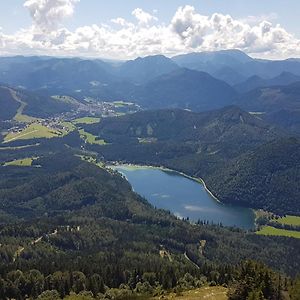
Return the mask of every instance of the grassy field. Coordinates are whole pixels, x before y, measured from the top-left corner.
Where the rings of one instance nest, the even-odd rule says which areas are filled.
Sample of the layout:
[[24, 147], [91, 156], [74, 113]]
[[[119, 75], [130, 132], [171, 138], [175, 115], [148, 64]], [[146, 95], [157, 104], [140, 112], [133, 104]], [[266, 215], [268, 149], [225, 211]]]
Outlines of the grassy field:
[[7, 162], [3, 165], [6, 166], [14, 166], [27, 167], [32, 166], [32, 162], [36, 159], [38, 158], [35, 157], [31, 157], [33, 158], [25, 158], [16, 160], [9, 162]]
[[[223, 287], [204, 287], [198, 289], [192, 290], [178, 294], [172, 293], [168, 295], [164, 295], [163, 299], [168, 300], [172, 299], [181, 300], [197, 300], [201, 299], [212, 300], [226, 300], [228, 299], [227, 295], [228, 289], [227, 289]], [[151, 300], [156, 300], [161, 299], [160, 296], [158, 297], [151, 298]]]
[[292, 237], [296, 238], [300, 238], [300, 232], [298, 231], [294, 231], [290, 230], [280, 229], [270, 226], [264, 226], [262, 229], [256, 232], [257, 234], [262, 235], [280, 236]]
[[123, 107], [134, 104], [130, 102], [119, 101], [115, 101], [112, 103], [116, 106], [114, 107]]
[[40, 138], [50, 138], [57, 137], [62, 135], [64, 134], [54, 129], [46, 127], [46, 126], [39, 124], [35, 123], [28, 126], [23, 130], [21, 132], [15, 133], [9, 133], [4, 139], [4, 143], [12, 142], [13, 141], [18, 140], [22, 140]]
[[14, 118], [15, 121], [22, 123], [30, 123], [35, 122], [40, 120], [42, 119], [40, 119], [26, 115], [25, 115], [21, 113], [17, 113], [15, 117]]
[[106, 143], [105, 141], [100, 139], [101, 140], [96, 140], [97, 138], [97, 136], [95, 136], [92, 134], [87, 132], [82, 129], [80, 130], [79, 131], [80, 135], [82, 139], [84, 139], [86, 143], [93, 144], [101, 145], [105, 145]]
[[283, 217], [276, 220], [276, 222], [283, 224], [289, 225], [300, 226], [300, 217], [298, 216], [294, 216], [288, 215], [285, 217]]
[[77, 125], [78, 124], [91, 124], [98, 123], [100, 122], [100, 118], [92, 117], [82, 117], [84, 118], [79, 118], [72, 121], [72, 123]]
[[67, 130], [64, 134], [66, 134], [75, 130], [76, 128], [76, 126], [71, 122], [64, 122], [60, 123], [65, 127], [68, 129]]
[[69, 104], [77, 105], [80, 103], [74, 98], [69, 96], [65, 96], [55, 95], [51, 97], [53, 98], [53, 99], [59, 102], [61, 102]]

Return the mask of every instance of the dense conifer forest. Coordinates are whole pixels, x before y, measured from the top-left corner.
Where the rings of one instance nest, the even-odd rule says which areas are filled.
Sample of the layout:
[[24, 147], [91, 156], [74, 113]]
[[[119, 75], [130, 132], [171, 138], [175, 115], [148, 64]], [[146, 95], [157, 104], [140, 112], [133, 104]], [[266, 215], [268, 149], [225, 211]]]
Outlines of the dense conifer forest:
[[[1, 222], [0, 249], [1, 299], [13, 298], [22, 299], [28, 297], [46, 299], [55, 296], [64, 297], [72, 293], [90, 292], [90, 296], [108, 299], [114, 294], [119, 295], [117, 299], [128, 299], [140, 295], [155, 295], [171, 289], [183, 290], [206, 285], [224, 285], [230, 288], [230, 299], [242, 299], [240, 295], [264, 295], [265, 299], [285, 299], [280, 297], [297, 289], [297, 284], [292, 280], [299, 269], [299, 240], [279, 237], [263, 237], [237, 229], [224, 228], [218, 225], [211, 225], [200, 222], [194, 225], [186, 221], [178, 219], [167, 212], [155, 209], [145, 200], [133, 192], [127, 181], [116, 172], [82, 160], [77, 153], [52, 140], [48, 142], [47, 149], [52, 145], [53, 153], [36, 160], [32, 168], [0, 167]], [[254, 262], [243, 262], [247, 259], [259, 261], [271, 267], [274, 271]], [[265, 284], [258, 283], [256, 278], [264, 278]], [[43, 155], [43, 147], [34, 150]], [[76, 140], [75, 134], [72, 141]]]

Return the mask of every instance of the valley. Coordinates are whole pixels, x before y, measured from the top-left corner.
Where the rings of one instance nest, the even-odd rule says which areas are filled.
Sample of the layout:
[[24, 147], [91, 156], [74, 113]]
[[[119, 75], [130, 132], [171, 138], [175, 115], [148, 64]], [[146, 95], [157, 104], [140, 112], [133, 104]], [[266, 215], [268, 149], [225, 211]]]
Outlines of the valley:
[[299, 22], [300, 0], [264, 0], [188, 1], [60, 0], [0, 0], [0, 300], [300, 300], [300, 31]]
[[[258, 60], [233, 50], [211, 54], [207, 53], [168, 58], [163, 56], [151, 56], [114, 65], [98, 60], [62, 58], [18, 58], [15, 66], [5, 65], [5, 72], [0, 73], [0, 106], [0, 128], [1, 134], [0, 163], [0, 297], [4, 293], [21, 300], [29, 294], [36, 300], [41, 295], [47, 299], [162, 299], [196, 299], [200, 297], [213, 300], [244, 299], [239, 293], [254, 295], [261, 293], [269, 300], [280, 294], [286, 300], [286, 295], [297, 292], [297, 275], [299, 268], [299, 210], [300, 150], [298, 112], [298, 62], [280, 62], [280, 66], [270, 61]], [[20, 77], [15, 74], [16, 65], [20, 67]], [[271, 286], [268, 291], [262, 286]], [[263, 70], [266, 64], [270, 70]]]

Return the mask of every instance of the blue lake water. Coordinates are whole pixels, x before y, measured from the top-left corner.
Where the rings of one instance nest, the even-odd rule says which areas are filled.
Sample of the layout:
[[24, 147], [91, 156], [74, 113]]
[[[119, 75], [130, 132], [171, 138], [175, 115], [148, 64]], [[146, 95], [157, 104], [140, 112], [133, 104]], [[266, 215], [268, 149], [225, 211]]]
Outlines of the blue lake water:
[[205, 189], [203, 185], [196, 181], [186, 177], [178, 173], [170, 171], [166, 171], [156, 168], [130, 166], [124, 165], [114, 166], [114, 169], [125, 175], [135, 191], [149, 201], [153, 206], [170, 211], [177, 216], [183, 218], [188, 218], [193, 221], [203, 220], [215, 223], [221, 223], [226, 226], [234, 226], [245, 229], [250, 229], [254, 227], [255, 217], [253, 211], [250, 209], [222, 204], [214, 199]]

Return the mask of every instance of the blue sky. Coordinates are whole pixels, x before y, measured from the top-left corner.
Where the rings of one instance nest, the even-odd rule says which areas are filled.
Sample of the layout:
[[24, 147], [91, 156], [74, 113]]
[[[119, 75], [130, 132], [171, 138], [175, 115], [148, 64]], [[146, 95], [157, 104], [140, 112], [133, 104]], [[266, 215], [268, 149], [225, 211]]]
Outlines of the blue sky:
[[131, 17], [131, 11], [137, 7], [141, 7], [146, 11], [158, 10], [158, 17], [165, 22], [169, 22], [179, 6], [190, 5], [194, 6], [200, 13], [209, 14], [217, 13], [229, 14], [236, 18], [245, 18], [249, 16], [271, 15], [275, 14], [277, 17], [277, 22], [284, 26], [288, 30], [300, 36], [300, 26], [299, 22], [300, 4], [300, 0], [159, 0], [161, 1], [153, 0], [144, 1], [138, 0], [112, 0], [108, 1], [90, 0], [82, 0], [79, 4], [76, 13], [77, 19], [73, 20], [76, 25], [82, 25], [89, 22], [87, 20], [91, 23], [105, 22], [111, 19], [120, 16], [125, 17]]
[[[252, 30], [244, 28], [240, 39], [247, 40], [243, 45], [240, 41], [231, 41], [235, 31], [231, 33], [226, 33], [228, 37], [228, 46], [234, 46], [255, 56], [274, 57], [299, 56], [298, 50], [300, 35], [299, 17], [300, 5], [300, 0], [188, 0], [146, 0], [112, 0], [108, 1], [90, 0], [61, 0], [68, 8], [72, 7], [73, 11], [65, 16], [58, 15], [54, 21], [47, 19], [51, 24], [51, 31], [39, 18], [38, 22], [31, 14], [42, 2], [49, 2], [49, 9], [53, 3], [58, 8], [58, 0], [11, 0], [0, 2], [0, 53], [8, 54], [16, 52], [18, 47], [11, 44], [13, 39], [17, 40], [14, 44], [23, 44], [25, 53], [36, 52], [48, 52], [43, 50], [41, 40], [37, 44], [35, 36], [41, 28], [44, 35], [44, 44], [48, 42], [53, 53], [76, 55], [76, 51], [85, 47], [84, 51], [86, 55], [97, 55], [97, 45], [86, 45], [87, 41], [78, 40], [78, 35], [74, 36], [78, 28], [91, 27], [94, 23], [98, 29], [93, 28], [98, 38], [98, 51], [103, 43], [102, 35], [115, 43], [117, 38], [120, 45], [127, 44], [120, 40], [122, 32], [116, 30], [110, 21], [119, 17], [123, 19], [128, 23], [135, 24], [134, 32], [139, 31], [139, 37], [156, 32], [162, 38], [174, 38], [173, 43], [177, 43], [173, 53], [207, 50], [217, 50], [221, 47], [226, 47], [226, 41], [218, 42], [219, 35], [210, 36], [212, 25], [198, 26], [197, 22], [205, 24], [206, 20], [198, 16], [210, 18], [217, 13], [223, 16], [230, 15], [234, 22], [242, 22], [241, 26], [250, 25]], [[159, 31], [159, 27], [167, 28], [174, 25], [174, 17], [177, 13], [179, 21], [176, 23], [179, 27], [187, 24], [182, 15], [189, 15], [188, 23], [191, 28], [184, 33], [175, 31], [183, 43], [175, 42], [176, 36], [172, 37], [163, 29]], [[273, 37], [267, 36], [262, 37], [258, 32], [263, 26], [256, 30], [262, 21], [272, 23], [273, 36], [283, 35], [274, 42], [274, 48], [271, 44]], [[125, 53], [123, 47], [120, 56], [121, 57], [147, 54], [146, 45], [150, 43], [148, 39], [145, 45], [139, 45], [139, 49], [132, 49], [131, 52]], [[152, 17], [151, 21], [143, 22], [132, 12], [138, 8]], [[160, 49], [172, 54], [171, 43], [162, 45]], [[280, 45], [280, 39], [282, 43], [289, 43], [296, 47], [295, 52]], [[195, 11], [187, 10], [178, 15], [179, 7], [186, 7], [188, 5]], [[16, 34], [22, 29], [26, 31], [26, 40]], [[159, 47], [153, 47], [148, 50], [149, 54], [159, 52]], [[73, 44], [76, 38], [76, 44], [81, 43], [80, 49], [70, 45], [70, 40]], [[148, 28], [148, 33], [141, 29], [142, 25]], [[108, 56], [106, 50], [98, 55]], [[96, 39], [95, 35], [89, 30], [91, 38]], [[125, 39], [131, 37], [128, 31], [128, 35], [124, 34]], [[62, 36], [61, 32], [62, 27], [66, 30]], [[44, 7], [41, 16], [46, 15]], [[2, 36], [2, 52], [1, 49], [1, 32]], [[56, 46], [59, 40], [61, 47]], [[278, 30], [279, 23], [282, 30]], [[155, 42], [162, 44], [162, 40]], [[32, 26], [36, 27], [33, 33]], [[259, 35], [255, 39], [253, 35]], [[25, 8], [24, 2], [28, 4]], [[149, 28], [153, 27], [151, 33]], [[138, 19], [139, 26], [136, 24]], [[114, 56], [118, 56], [117, 52]]]
[[[194, 6], [200, 12], [206, 14], [211, 14], [217, 12], [225, 14], [229, 14], [236, 18], [245, 18], [248, 16], [270, 15], [274, 14], [278, 17], [276, 21], [295, 34], [300, 35], [299, 17], [300, 7], [300, 0], [186, 0], [150, 0], [146, 1], [136, 0], [112, 0], [108, 1], [94, 0], [81, 0], [77, 5], [73, 19], [66, 23], [73, 28], [89, 24], [105, 22], [120, 16], [124, 18], [132, 18], [131, 13], [135, 8], [140, 7], [146, 11], [158, 10], [157, 14], [162, 21], [167, 22], [172, 18], [177, 8], [188, 4]], [[27, 10], [23, 7], [24, 1], [20, 0], [0, 1], [0, 27], [4, 28], [7, 33], [12, 33], [20, 28], [30, 25], [31, 20]]]

